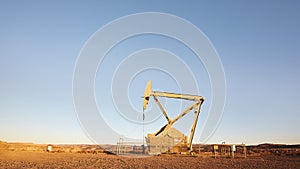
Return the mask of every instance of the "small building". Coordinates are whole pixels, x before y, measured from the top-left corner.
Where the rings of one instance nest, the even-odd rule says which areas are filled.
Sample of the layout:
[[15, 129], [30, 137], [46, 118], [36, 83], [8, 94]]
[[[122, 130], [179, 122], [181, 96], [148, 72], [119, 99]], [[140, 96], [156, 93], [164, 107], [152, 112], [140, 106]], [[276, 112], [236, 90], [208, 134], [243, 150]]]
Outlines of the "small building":
[[52, 152], [52, 145], [47, 145], [47, 152]]

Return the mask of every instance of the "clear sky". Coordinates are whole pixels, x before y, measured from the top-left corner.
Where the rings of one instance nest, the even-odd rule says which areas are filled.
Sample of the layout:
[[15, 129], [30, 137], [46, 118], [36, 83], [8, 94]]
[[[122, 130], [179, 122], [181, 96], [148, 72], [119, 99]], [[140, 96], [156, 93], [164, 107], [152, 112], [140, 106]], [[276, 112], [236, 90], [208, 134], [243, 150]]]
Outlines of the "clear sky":
[[[243, 1], [234, 0], [224, 1], [169, 1], [164, 1], [0, 1], [0, 8], [0, 140], [9, 141], [44, 143], [91, 143], [80, 125], [73, 105], [72, 86], [73, 71], [80, 51], [91, 35], [106, 24], [120, 17], [141, 12], [160, 12], [167, 13], [181, 17], [192, 23], [205, 33], [216, 49], [223, 64], [226, 80], [227, 92], [224, 113], [217, 129], [207, 143], [239, 143], [254, 144], [266, 142], [294, 144], [300, 142], [300, 108], [299, 103], [300, 87], [300, 10], [300, 2], [295, 0]], [[199, 91], [207, 100], [203, 108], [203, 114], [200, 118], [194, 142], [202, 141], [200, 137], [205, 119], [209, 110], [211, 95], [209, 78], [203, 66], [198, 67], [190, 57], [184, 57], [193, 54], [187, 49], [177, 42], [161, 36], [148, 35], [129, 38], [115, 47], [107, 56], [98, 72], [107, 72], [97, 74], [95, 92], [99, 106], [107, 112], [115, 109], [109, 104], [104, 104], [106, 99], [110, 99], [109, 93], [102, 94], [107, 90], [105, 80], [110, 78], [116, 70], [115, 68], [122, 60], [122, 55], [130, 55], [135, 51], [147, 48], [159, 48], [171, 51], [179, 56], [189, 67], [195, 75], [200, 87]], [[128, 96], [134, 109], [141, 109], [143, 90], [148, 79], [153, 78], [153, 88], [168, 91], [181, 91], [174, 79], [161, 71], [151, 70], [135, 77], [128, 89]], [[132, 131], [129, 124], [127, 129], [115, 122], [117, 117], [106, 117], [112, 127], [127, 136], [138, 137], [141, 133], [141, 128]], [[146, 132], [153, 132], [164, 123], [158, 122], [146, 128]], [[176, 110], [176, 104], [168, 100], [166, 105]], [[122, 87], [122, 82], [117, 83]]]

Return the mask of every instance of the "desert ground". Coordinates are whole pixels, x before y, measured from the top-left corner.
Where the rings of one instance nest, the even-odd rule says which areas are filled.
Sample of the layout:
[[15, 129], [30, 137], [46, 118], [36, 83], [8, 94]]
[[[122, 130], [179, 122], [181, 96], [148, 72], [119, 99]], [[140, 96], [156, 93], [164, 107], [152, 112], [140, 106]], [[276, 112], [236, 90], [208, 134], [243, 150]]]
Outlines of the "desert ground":
[[218, 158], [206, 157], [190, 156], [168, 155], [154, 156], [150, 157], [136, 158], [113, 155], [106, 154], [78, 153], [55, 153], [39, 152], [17, 151], [9, 151], [5, 152], [0, 152], [0, 168], [208, 168], [212, 169], [223, 168], [260, 168], [265, 169], [282, 168], [280, 169], [289, 168], [300, 168], [300, 157], [271, 156], [240, 158]]
[[286, 169], [300, 168], [300, 160], [299, 145], [291, 147], [274, 145], [263, 145], [247, 147], [248, 151], [247, 158], [238, 155], [233, 158], [229, 156], [225, 157], [218, 156], [216, 157], [209, 155], [193, 155], [166, 154], [153, 156], [129, 155], [118, 155], [110, 154], [100, 149], [96, 146], [82, 145], [78, 146], [70, 145], [54, 146], [54, 151], [48, 153], [46, 149], [47, 145], [25, 144], [15, 144], [0, 142], [0, 168], [205, 168], [203, 169], [236, 168], [256, 168], [281, 169], [288, 168]]

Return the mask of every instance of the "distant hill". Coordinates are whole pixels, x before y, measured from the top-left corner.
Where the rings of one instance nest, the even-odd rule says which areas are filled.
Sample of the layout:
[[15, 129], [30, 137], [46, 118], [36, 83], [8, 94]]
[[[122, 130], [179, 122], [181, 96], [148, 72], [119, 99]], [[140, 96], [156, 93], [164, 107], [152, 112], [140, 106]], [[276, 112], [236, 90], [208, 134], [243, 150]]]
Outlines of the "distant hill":
[[263, 144], [247, 146], [248, 154], [253, 154], [270, 155], [300, 155], [300, 144], [289, 145], [285, 144], [279, 144], [263, 143]]
[[[242, 157], [245, 148], [247, 152], [247, 156], [258, 156], [271, 155], [284, 156], [282, 155], [289, 156], [300, 156], [300, 144], [289, 145], [287, 144], [281, 144], [263, 143], [263, 144], [243, 146], [237, 145], [235, 154], [239, 155], [240, 153]], [[51, 148], [51, 152], [55, 152], [78, 153], [99, 153], [112, 154], [109, 152], [105, 150], [108, 150], [114, 152], [116, 148], [116, 145], [106, 145], [98, 146], [100, 145], [72, 144], [51, 144], [52, 150]], [[0, 151], [33, 151], [46, 152], [47, 148], [50, 144], [45, 144], [23, 143], [15, 143], [0, 141]], [[200, 153], [207, 156], [212, 156], [214, 153], [214, 144], [193, 144], [193, 150], [196, 154]], [[221, 143], [218, 148], [219, 153], [230, 153], [230, 145], [224, 145], [226, 149], [223, 148], [223, 152], [222, 151]]]

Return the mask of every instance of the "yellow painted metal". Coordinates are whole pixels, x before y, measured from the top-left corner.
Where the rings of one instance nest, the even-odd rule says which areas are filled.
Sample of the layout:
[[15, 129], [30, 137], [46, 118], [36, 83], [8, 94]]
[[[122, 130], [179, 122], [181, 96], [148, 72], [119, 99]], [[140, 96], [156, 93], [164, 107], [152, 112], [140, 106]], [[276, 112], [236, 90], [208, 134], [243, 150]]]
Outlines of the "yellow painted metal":
[[201, 105], [203, 101], [202, 99], [198, 105], [197, 110], [194, 112], [196, 113], [192, 127], [188, 143], [189, 144], [188, 147], [191, 151], [192, 149], [192, 141], [194, 136], [195, 130], [197, 123], [200, 112]]
[[154, 95], [161, 97], [173, 98], [178, 99], [192, 100], [193, 101], [203, 100], [203, 97], [201, 96], [194, 95], [184, 94], [180, 94], [174, 93], [164, 92], [154, 91], [153, 94]]
[[170, 118], [161, 104], [155, 95], [153, 95], [154, 99], [157, 103], [159, 107], [163, 113], [166, 118], [169, 124], [170, 122], [171, 124], [171, 119]]
[[146, 86], [146, 88], [144, 93], [144, 97], [143, 112], [145, 110], [148, 104], [150, 97], [150, 96], [152, 93], [152, 84], [151, 80], [149, 80]]

